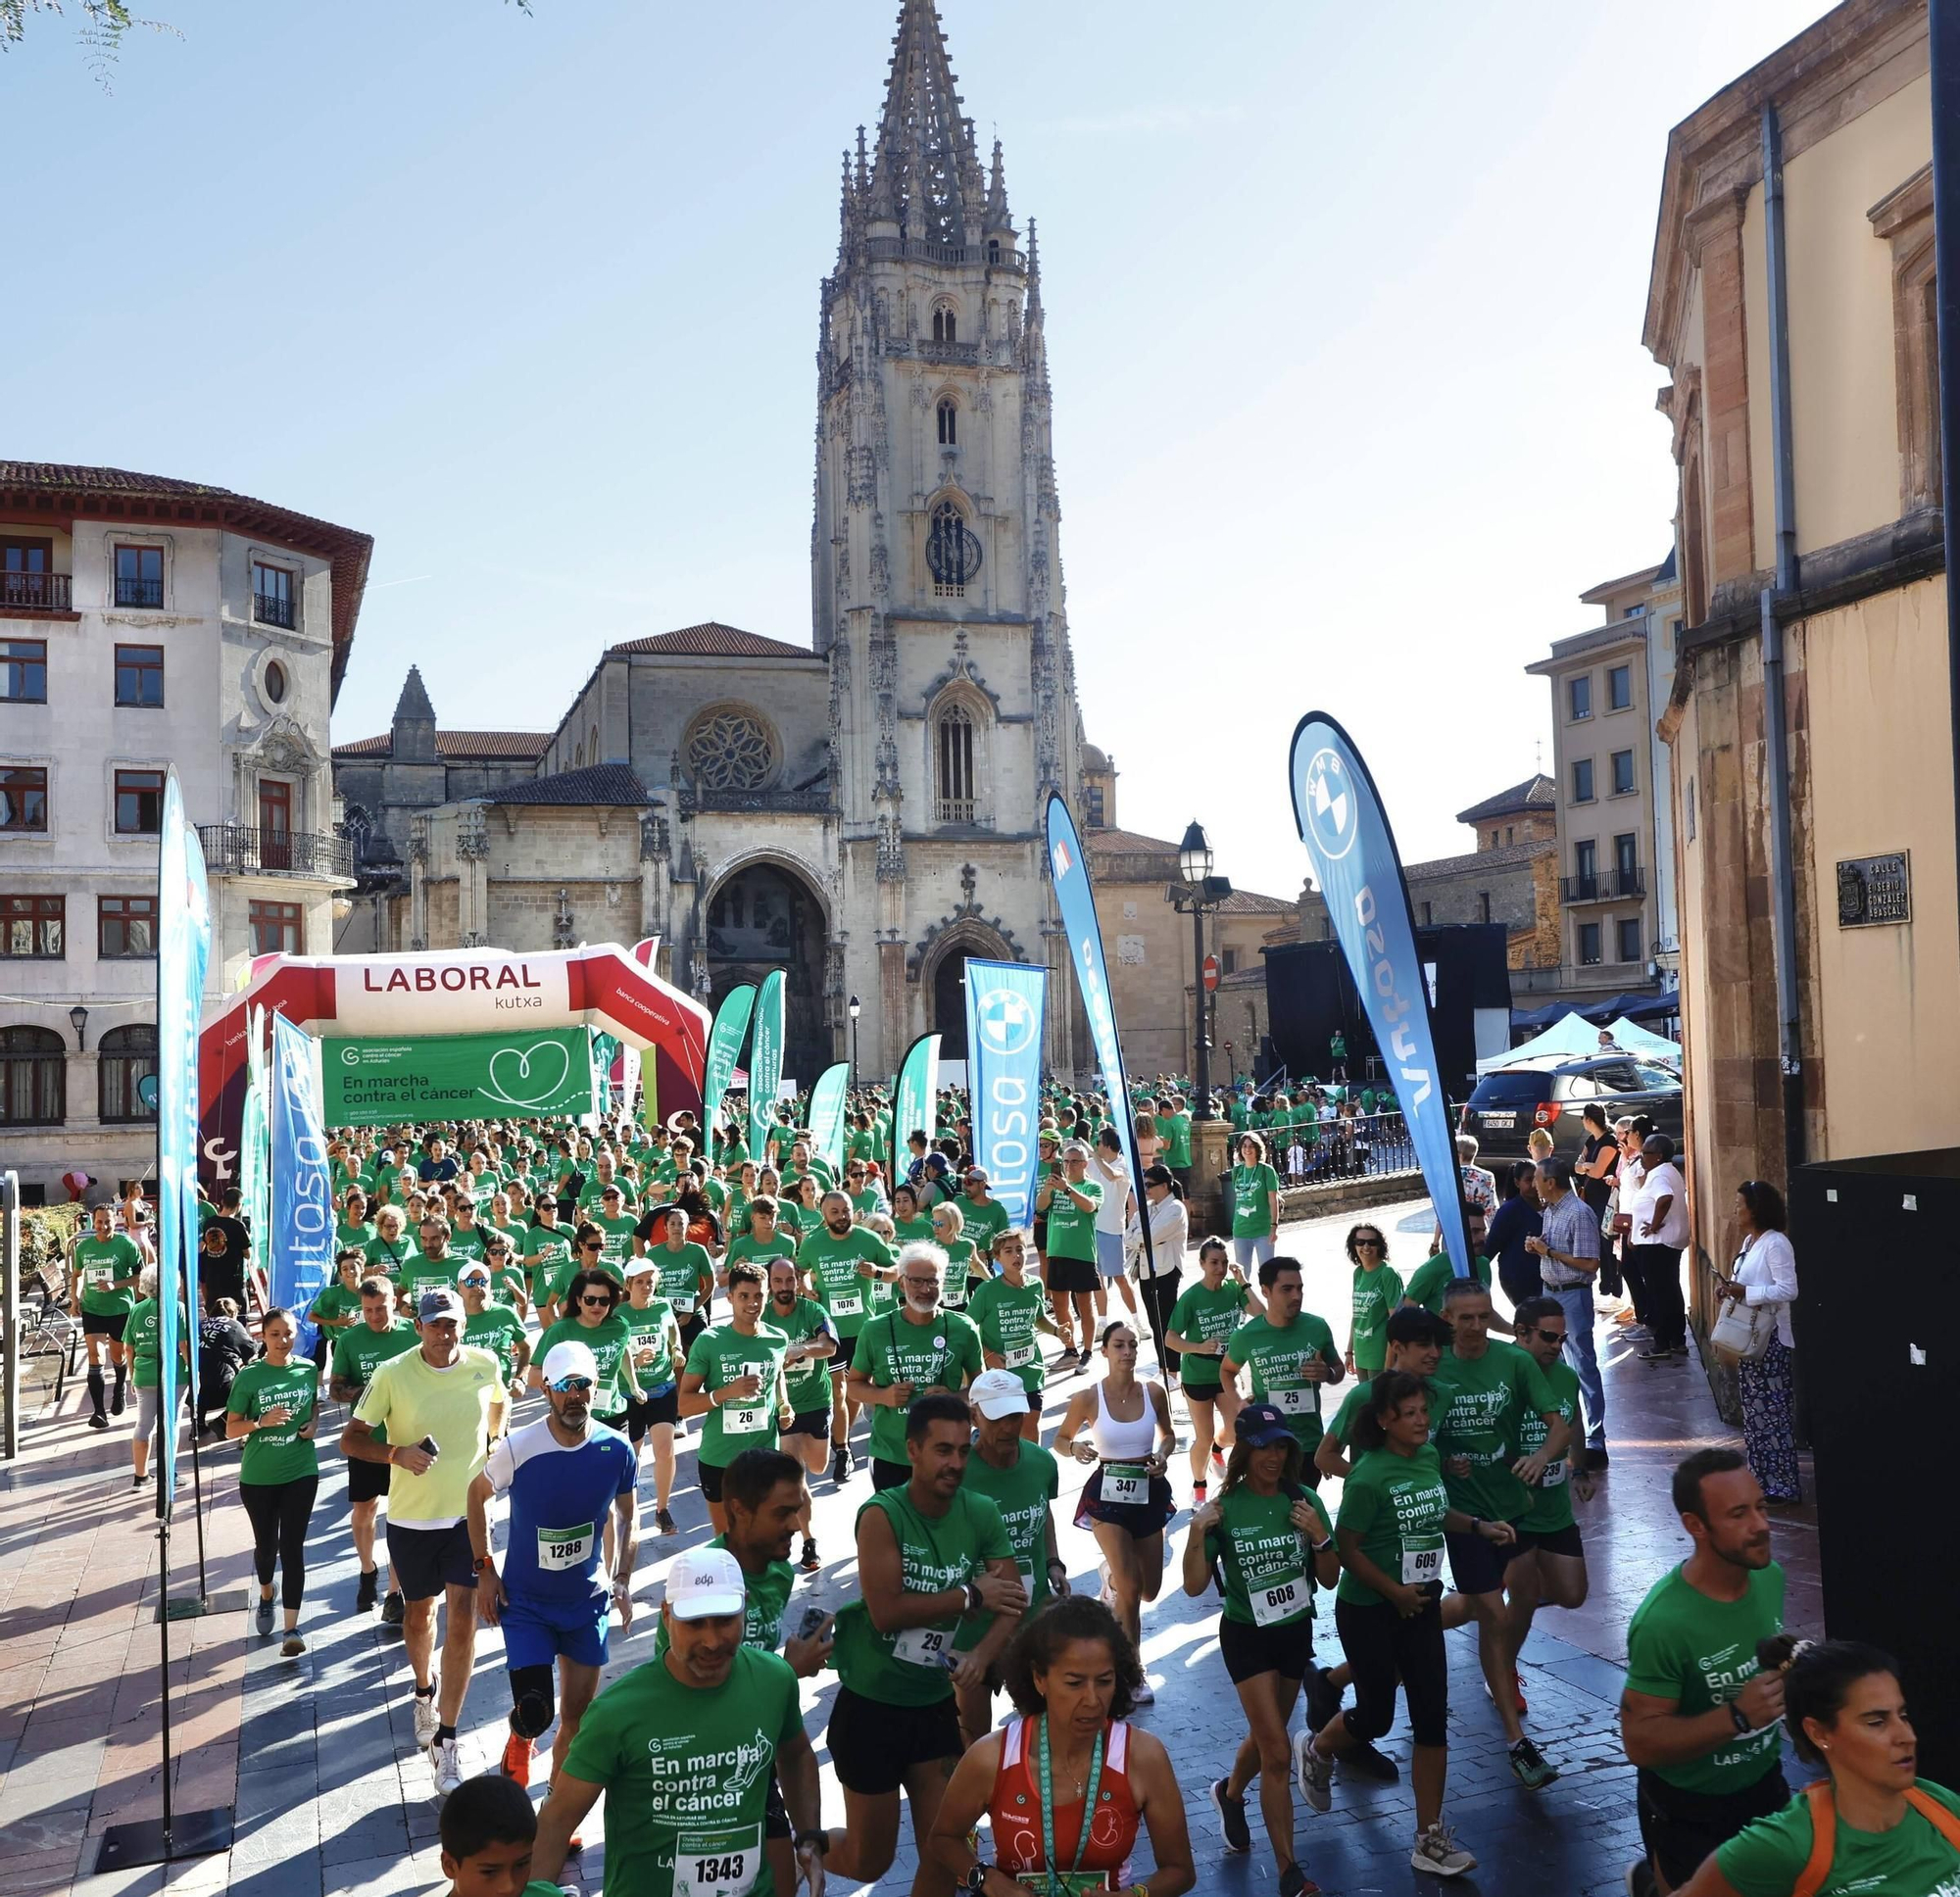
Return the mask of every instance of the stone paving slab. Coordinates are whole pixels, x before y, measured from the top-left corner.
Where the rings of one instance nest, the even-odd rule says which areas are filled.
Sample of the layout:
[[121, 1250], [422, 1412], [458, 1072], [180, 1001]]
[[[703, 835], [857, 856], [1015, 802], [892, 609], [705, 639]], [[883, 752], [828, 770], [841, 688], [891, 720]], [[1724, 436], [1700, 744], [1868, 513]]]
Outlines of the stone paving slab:
[[[337, 1452], [328, 1447], [309, 1543], [308, 1656], [288, 1662], [237, 1613], [171, 1627], [178, 1808], [229, 1807], [238, 1827], [231, 1851], [210, 1859], [109, 1875], [93, 1874], [96, 1840], [108, 1824], [160, 1812], [155, 1531], [129, 1487], [124, 1437], [88, 1433], [73, 1389], [60, 1416], [34, 1422], [23, 1463], [0, 1473], [0, 1890], [13, 1897], [74, 1891], [93, 1897], [383, 1897], [440, 1888], [431, 1773], [410, 1744], [409, 1677], [399, 1640], [371, 1615], [353, 1616], [355, 1566]], [[1451, 1759], [1446, 1814], [1483, 1865], [1457, 1887], [1546, 1897], [1614, 1891], [1639, 1848], [1630, 1771], [1619, 1751], [1615, 1716], [1627, 1618], [1648, 1585], [1687, 1550], [1667, 1498], [1667, 1473], [1692, 1445], [1733, 1438], [1713, 1409], [1698, 1366], [1645, 1367], [1604, 1327], [1611, 1470], [1581, 1514], [1593, 1588], [1584, 1609], [1543, 1616], [1522, 1660], [1533, 1730], [1562, 1775], [1539, 1795], [1514, 1783], [1467, 1629], [1449, 1634]], [[1216, 1599], [1183, 1596], [1176, 1568], [1189, 1514], [1188, 1469], [1180, 1464], [1164, 1588], [1146, 1618], [1145, 1654], [1160, 1695], [1138, 1719], [1166, 1739], [1184, 1779], [1201, 1891], [1270, 1891], [1274, 1873], [1253, 1804], [1253, 1854], [1227, 1858], [1205, 1786], [1227, 1767], [1244, 1729], [1215, 1647]], [[1297, 1808], [1297, 1846], [1309, 1872], [1330, 1894], [1435, 1890], [1407, 1865], [1412, 1820], [1409, 1784], [1378, 1785], [1337, 1773], [1334, 1809], [1324, 1817]], [[673, 1501], [680, 1536], [643, 1541], [635, 1632], [613, 1640], [610, 1678], [651, 1657], [655, 1603], [671, 1556], [710, 1532], [687, 1452]], [[213, 1589], [250, 1586], [249, 1531], [235, 1497], [236, 1448], [204, 1451], [206, 1566]], [[825, 1569], [796, 1596], [835, 1608], [856, 1590], [849, 1523], [870, 1490], [862, 1473], [840, 1491], [818, 1479], [815, 1519]], [[1346, 1331], [1345, 1215], [1287, 1227], [1282, 1240], [1307, 1266], [1307, 1305]], [[466, 1770], [495, 1769], [508, 1700], [499, 1634], [484, 1629], [463, 1730]], [[1780, 1517], [1779, 1554], [1789, 1570], [1792, 1624], [1820, 1626], [1814, 1526], [1801, 1510]], [[1095, 1543], [1069, 1524], [1081, 1471], [1067, 1468], [1057, 1517], [1060, 1545], [1077, 1584], [1094, 1586]], [[805, 1685], [806, 1724], [817, 1748], [831, 1822], [843, 1810], [822, 1740], [835, 1678]], [[1410, 1265], [1426, 1249], [1426, 1203], [1382, 1212], [1397, 1264]], [[604, 1870], [603, 1808], [582, 1827], [588, 1844], [574, 1874], [595, 1891]], [[183, 1594], [193, 1532], [187, 1490], [173, 1543], [172, 1593]], [[906, 1891], [917, 1859], [906, 1833], [878, 1892]], [[1075, 1380], [1052, 1388], [1044, 1432], [1051, 1435]], [[1399, 1721], [1384, 1745], [1407, 1762], [1406, 1728]], [[339, 1427], [331, 1405], [320, 1427], [323, 1446]], [[1328, 1626], [1321, 1658], [1339, 1658]]]

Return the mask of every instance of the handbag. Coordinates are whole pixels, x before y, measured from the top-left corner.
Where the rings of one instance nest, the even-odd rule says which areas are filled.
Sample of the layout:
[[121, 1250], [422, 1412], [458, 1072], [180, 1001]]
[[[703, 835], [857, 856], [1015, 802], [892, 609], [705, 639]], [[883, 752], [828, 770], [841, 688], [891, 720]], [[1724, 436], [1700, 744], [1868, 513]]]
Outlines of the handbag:
[[1710, 1331], [1708, 1343], [1720, 1361], [1733, 1367], [1737, 1362], [1761, 1359], [1778, 1334], [1778, 1321], [1782, 1306], [1774, 1301], [1751, 1305], [1742, 1300], [1725, 1300], [1724, 1307]]

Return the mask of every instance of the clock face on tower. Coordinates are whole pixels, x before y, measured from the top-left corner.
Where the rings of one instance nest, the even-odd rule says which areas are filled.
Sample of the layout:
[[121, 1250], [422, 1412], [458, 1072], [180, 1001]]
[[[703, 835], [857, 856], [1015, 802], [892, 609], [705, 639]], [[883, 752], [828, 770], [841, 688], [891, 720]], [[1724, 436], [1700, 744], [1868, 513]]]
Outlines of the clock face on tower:
[[958, 511], [950, 501], [942, 504], [934, 512], [927, 547], [927, 563], [935, 584], [946, 586], [963, 586], [976, 576], [981, 563], [982, 552], [980, 541], [966, 526]]

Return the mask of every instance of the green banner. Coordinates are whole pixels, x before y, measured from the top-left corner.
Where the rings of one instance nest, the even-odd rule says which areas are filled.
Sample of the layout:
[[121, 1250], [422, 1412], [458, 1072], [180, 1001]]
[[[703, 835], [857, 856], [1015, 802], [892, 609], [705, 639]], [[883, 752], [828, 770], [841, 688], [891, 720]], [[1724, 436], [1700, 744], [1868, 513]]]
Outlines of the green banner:
[[331, 1127], [387, 1124], [406, 1120], [577, 1116], [594, 1110], [594, 1060], [589, 1028], [577, 1028], [486, 1035], [432, 1037], [418, 1040], [325, 1039], [321, 1046], [326, 1124]]
[[938, 1076], [941, 1037], [937, 1032], [921, 1035], [907, 1050], [895, 1086], [892, 1131], [892, 1167], [890, 1182], [893, 1187], [905, 1182], [909, 1158], [907, 1140], [914, 1131], [924, 1131], [929, 1145], [936, 1128]]
[[703, 1107], [703, 1127], [710, 1137], [748, 1031], [758, 992], [754, 984], [745, 984], [730, 990], [718, 1006], [712, 1023], [706, 1059]]
[[826, 1159], [834, 1171], [841, 1176], [844, 1162], [844, 1126], [846, 1095], [850, 1071], [848, 1063], [838, 1062], [824, 1071], [809, 1094], [808, 1128], [813, 1149]]
[[765, 1160], [770, 1130], [777, 1125], [776, 1102], [781, 1080], [785, 1026], [785, 971], [774, 968], [763, 979], [756, 1005], [749, 1066], [751, 1152], [760, 1164]]

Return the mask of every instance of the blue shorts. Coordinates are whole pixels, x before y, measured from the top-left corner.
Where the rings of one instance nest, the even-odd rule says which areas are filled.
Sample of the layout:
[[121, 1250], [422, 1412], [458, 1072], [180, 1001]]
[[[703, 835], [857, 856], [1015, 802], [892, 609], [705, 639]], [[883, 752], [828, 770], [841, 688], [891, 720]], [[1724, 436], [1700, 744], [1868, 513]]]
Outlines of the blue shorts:
[[1125, 1248], [1125, 1235], [1121, 1233], [1108, 1233], [1098, 1230], [1095, 1235], [1097, 1271], [1104, 1278], [1118, 1278], [1124, 1276]]
[[501, 1615], [508, 1670], [550, 1665], [560, 1655], [577, 1664], [600, 1667], [608, 1661], [609, 1600], [602, 1594], [581, 1602], [561, 1602], [514, 1595], [506, 1602]]

